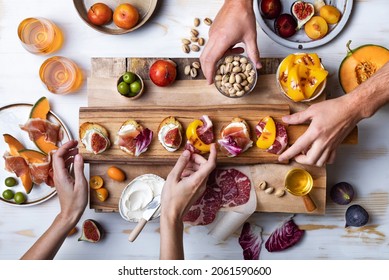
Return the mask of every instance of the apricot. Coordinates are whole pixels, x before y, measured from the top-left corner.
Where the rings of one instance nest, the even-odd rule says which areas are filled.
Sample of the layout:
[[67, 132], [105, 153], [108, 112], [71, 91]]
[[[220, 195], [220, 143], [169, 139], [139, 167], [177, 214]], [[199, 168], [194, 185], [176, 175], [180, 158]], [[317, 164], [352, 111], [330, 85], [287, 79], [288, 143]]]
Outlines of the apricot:
[[304, 30], [308, 37], [314, 40], [319, 39], [325, 36], [328, 32], [328, 25], [326, 21], [323, 17], [319, 16], [313, 16], [305, 25]]
[[320, 16], [323, 17], [328, 24], [335, 24], [339, 22], [341, 15], [340, 11], [335, 7], [330, 5], [324, 5], [320, 10]]

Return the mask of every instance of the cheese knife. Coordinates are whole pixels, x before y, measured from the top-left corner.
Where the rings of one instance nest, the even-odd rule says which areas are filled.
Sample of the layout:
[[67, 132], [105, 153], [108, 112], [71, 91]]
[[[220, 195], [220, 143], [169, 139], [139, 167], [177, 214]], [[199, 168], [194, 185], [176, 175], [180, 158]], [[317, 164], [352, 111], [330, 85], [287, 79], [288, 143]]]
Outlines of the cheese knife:
[[129, 241], [132, 242], [135, 240], [146, 224], [160, 207], [160, 203], [161, 197], [160, 195], [154, 197], [152, 201], [148, 204], [145, 210], [142, 215], [142, 217], [139, 221], [136, 226], [131, 232], [129, 236]]

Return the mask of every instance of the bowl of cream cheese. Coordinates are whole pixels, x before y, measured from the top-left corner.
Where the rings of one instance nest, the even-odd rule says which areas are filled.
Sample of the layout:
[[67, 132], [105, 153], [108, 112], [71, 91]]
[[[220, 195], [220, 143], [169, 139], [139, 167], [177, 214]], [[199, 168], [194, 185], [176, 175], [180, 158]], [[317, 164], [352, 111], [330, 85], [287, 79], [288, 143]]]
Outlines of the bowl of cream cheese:
[[[123, 219], [130, 222], [138, 222], [142, 217], [143, 213], [147, 207], [147, 206], [156, 196], [161, 195], [162, 190], [165, 180], [159, 176], [154, 174], [144, 174], [134, 178], [123, 190], [119, 202], [119, 212]], [[157, 210], [150, 220], [155, 219], [160, 216], [160, 210]]]

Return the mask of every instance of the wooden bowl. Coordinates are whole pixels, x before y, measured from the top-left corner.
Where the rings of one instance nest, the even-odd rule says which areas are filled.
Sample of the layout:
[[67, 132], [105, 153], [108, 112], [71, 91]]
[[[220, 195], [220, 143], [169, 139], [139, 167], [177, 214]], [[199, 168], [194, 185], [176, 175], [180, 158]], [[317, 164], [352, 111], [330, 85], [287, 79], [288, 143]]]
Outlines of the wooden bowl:
[[[139, 28], [147, 22], [152, 15], [157, 5], [158, 0], [103, 0], [99, 1], [95, 0], [73, 0], [74, 5], [79, 15], [87, 25], [96, 30], [103, 33], [107, 34], [118, 35], [128, 33], [135, 30]], [[98, 26], [93, 24], [88, 20], [87, 13], [90, 7], [97, 2], [106, 3], [113, 11], [117, 6], [122, 3], [130, 3], [138, 9], [140, 17], [137, 25], [130, 29], [123, 29], [118, 27], [112, 22], [106, 25]]]
[[[135, 75], [137, 80], [139, 80], [141, 85], [141, 90], [134, 96], [126, 96], [119, 93], [121, 92], [117, 91], [117, 93], [124, 97], [128, 99], [133, 100], [137, 99], [143, 94], [145, 85], [144, 84], [143, 79], [138, 74], [133, 72]], [[121, 82], [125, 81], [123, 79], [124, 72], [118, 79], [116, 85], [117, 87]]]

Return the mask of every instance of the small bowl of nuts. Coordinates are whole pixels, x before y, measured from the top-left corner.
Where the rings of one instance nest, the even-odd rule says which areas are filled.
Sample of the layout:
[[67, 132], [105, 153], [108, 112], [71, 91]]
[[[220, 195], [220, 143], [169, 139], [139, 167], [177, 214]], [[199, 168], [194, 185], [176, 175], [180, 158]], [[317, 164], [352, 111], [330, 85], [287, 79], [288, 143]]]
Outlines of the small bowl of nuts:
[[254, 88], [256, 84], [257, 80], [257, 72], [255, 67], [252, 61], [248, 57], [241, 55], [229, 55], [224, 57], [219, 60], [216, 66], [216, 74], [214, 78], [215, 85], [219, 92], [228, 97], [233, 98], [238, 98], [250, 93]]

